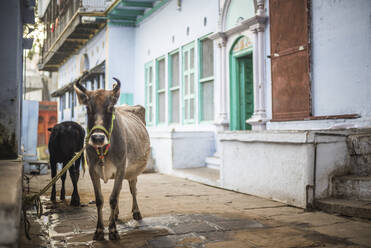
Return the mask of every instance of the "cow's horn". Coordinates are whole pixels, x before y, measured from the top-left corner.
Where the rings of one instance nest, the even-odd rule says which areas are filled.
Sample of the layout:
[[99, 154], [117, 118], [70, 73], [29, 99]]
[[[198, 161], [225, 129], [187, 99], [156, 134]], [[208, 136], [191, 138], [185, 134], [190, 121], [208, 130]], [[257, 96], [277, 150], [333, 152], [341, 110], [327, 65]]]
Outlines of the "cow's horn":
[[80, 77], [75, 84], [78, 89], [80, 89], [83, 93], [87, 93], [85, 92], [87, 91], [85, 87], [80, 84], [80, 83], [82, 80], [83, 78], [84, 80], [87, 74], [87, 73], [86, 71], [83, 75], [83, 76]]
[[121, 83], [120, 80], [114, 77], [113, 78], [116, 82], [116, 83], [113, 87], [113, 91], [117, 92], [120, 88], [121, 87]]

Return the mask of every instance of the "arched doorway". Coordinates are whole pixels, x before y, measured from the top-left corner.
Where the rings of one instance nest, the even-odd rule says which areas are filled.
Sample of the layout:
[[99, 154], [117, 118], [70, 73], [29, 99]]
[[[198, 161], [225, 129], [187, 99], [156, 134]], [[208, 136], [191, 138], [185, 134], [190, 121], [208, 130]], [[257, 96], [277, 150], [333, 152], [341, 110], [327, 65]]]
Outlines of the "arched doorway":
[[252, 42], [245, 36], [240, 36], [234, 43], [230, 51], [229, 57], [230, 57], [230, 111], [231, 115], [230, 126], [230, 130], [251, 130], [251, 126], [245, 122], [253, 115], [254, 111], [253, 65]]

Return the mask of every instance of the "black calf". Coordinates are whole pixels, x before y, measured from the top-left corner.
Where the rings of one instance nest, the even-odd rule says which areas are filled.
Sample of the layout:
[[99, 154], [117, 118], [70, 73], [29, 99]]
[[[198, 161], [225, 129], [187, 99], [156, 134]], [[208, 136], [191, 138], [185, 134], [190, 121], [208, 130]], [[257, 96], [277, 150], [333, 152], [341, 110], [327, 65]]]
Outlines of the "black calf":
[[[71, 160], [75, 153], [81, 150], [83, 146], [84, 142], [85, 131], [78, 123], [70, 121], [66, 121], [56, 125], [52, 128], [50, 128], [51, 134], [48, 146], [50, 155], [51, 177], [55, 177], [57, 173], [57, 163], [63, 163], [63, 168]], [[71, 180], [73, 184], [73, 193], [71, 199], [70, 206], [80, 206], [80, 200], [78, 192], [77, 184], [79, 176], [79, 170], [81, 158], [83, 158], [83, 154], [69, 169]], [[65, 199], [65, 186], [66, 173], [61, 177], [62, 181], [62, 185], [60, 197], [61, 201]], [[51, 197], [51, 201], [56, 202], [56, 191], [55, 184], [53, 184], [52, 189]]]

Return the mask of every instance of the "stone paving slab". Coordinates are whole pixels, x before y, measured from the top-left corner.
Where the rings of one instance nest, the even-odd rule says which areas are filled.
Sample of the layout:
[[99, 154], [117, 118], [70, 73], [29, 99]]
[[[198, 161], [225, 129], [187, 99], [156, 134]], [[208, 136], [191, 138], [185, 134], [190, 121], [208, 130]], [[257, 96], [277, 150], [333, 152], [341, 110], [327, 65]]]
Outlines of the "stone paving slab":
[[[103, 210], [106, 241], [96, 242], [91, 240], [96, 227], [96, 210], [92, 185], [87, 174], [79, 180], [79, 189], [82, 207], [72, 207], [68, 205], [70, 197], [64, 202], [60, 201], [56, 204], [52, 204], [48, 199], [48, 195], [42, 198], [45, 212], [41, 219], [37, 219], [33, 214], [29, 213], [32, 224], [31, 235], [34, 239], [30, 242], [23, 237], [20, 247], [120, 247], [145, 248], [200, 247], [215, 248], [224, 247], [228, 248], [271, 247], [371, 247], [371, 222], [366, 220], [351, 219], [320, 212], [309, 212], [272, 201], [248, 195], [212, 187], [170, 176], [158, 174], [144, 174], [138, 178], [138, 203], [142, 213], [143, 220], [139, 222], [131, 219], [131, 198], [126, 181], [123, 187], [119, 202], [120, 210], [119, 220], [117, 226], [120, 237], [120, 241], [109, 241], [107, 228], [110, 209], [108, 201], [112, 186], [112, 182], [101, 185], [105, 201]], [[31, 180], [31, 189], [35, 191], [47, 182], [50, 176], [38, 176]], [[66, 194], [70, 195], [72, 191], [72, 186], [68, 178]], [[57, 183], [57, 193], [60, 188]]]

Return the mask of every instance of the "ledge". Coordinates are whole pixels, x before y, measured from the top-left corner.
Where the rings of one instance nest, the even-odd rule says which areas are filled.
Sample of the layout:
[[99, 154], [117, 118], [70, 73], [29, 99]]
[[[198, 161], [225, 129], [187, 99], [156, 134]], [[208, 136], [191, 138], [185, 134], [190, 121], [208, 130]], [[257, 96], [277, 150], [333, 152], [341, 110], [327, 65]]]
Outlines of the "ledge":
[[336, 131], [311, 131], [307, 130], [301, 131], [292, 131], [267, 130], [263, 131], [226, 131], [218, 133], [218, 137], [222, 142], [229, 141], [235, 141], [251, 143], [274, 143], [297, 144], [305, 144], [324, 143], [345, 142], [346, 136], [346, 132]]
[[16, 247], [18, 240], [20, 224], [20, 215], [22, 200], [22, 189], [23, 167], [22, 162], [18, 161], [4, 160], [0, 160], [0, 231], [0, 247], [7, 246], [12, 246]]
[[148, 130], [148, 131], [150, 138], [161, 139], [172, 139], [191, 138], [205, 138], [214, 137], [214, 132], [212, 131], [177, 131], [171, 130], [167, 131], [161, 130], [155, 130], [151, 129], [153, 130]]

